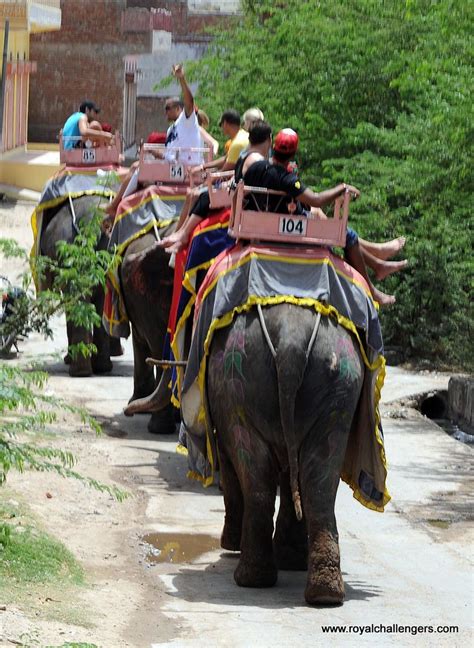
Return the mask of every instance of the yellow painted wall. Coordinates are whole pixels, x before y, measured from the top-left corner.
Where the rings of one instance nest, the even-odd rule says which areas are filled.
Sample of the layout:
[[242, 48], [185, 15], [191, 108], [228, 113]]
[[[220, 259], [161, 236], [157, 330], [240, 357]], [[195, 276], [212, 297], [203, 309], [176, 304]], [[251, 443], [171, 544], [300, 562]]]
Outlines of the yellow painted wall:
[[20, 188], [24, 188], [40, 192], [42, 191], [46, 183], [51, 177], [59, 169], [59, 165], [28, 165], [22, 162], [6, 161], [0, 161], [0, 183], [14, 186]]
[[[20, 60], [29, 60], [29, 35], [27, 30], [13, 30], [10, 25], [9, 35], [8, 52], [8, 61], [12, 60], [16, 61], [18, 56]], [[1, 57], [3, 54], [4, 30], [3, 25], [0, 29], [0, 79], [1, 77]]]

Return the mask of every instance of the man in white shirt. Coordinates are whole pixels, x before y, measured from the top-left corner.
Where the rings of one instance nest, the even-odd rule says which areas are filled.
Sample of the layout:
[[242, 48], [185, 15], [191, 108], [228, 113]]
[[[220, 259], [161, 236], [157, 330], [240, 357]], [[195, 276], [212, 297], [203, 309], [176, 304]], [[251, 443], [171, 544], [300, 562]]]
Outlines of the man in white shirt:
[[[186, 81], [182, 64], [173, 65], [172, 73], [178, 80], [181, 86], [183, 94], [183, 101], [178, 97], [170, 97], [165, 100], [165, 111], [168, 121], [172, 122], [167, 132], [165, 147], [165, 151], [159, 150], [154, 152], [155, 157], [163, 158], [170, 162], [175, 162], [187, 165], [200, 165], [203, 161], [202, 151], [192, 151], [203, 146], [198, 120], [195, 108], [193, 95]], [[113, 201], [104, 209], [109, 218], [103, 225], [106, 229], [112, 226], [118, 206], [123, 198], [138, 190], [138, 161], [132, 164], [128, 173], [124, 179]]]
[[[185, 78], [183, 66], [179, 64], [173, 66], [173, 74], [180, 83], [183, 95], [183, 100], [177, 97], [169, 97], [165, 103], [165, 110], [168, 121], [172, 122], [167, 132], [165, 159], [171, 162], [176, 161], [188, 165], [202, 164], [203, 157], [202, 152], [191, 150], [202, 148], [202, 140], [194, 104], [194, 98]], [[175, 149], [181, 149], [178, 153]]]

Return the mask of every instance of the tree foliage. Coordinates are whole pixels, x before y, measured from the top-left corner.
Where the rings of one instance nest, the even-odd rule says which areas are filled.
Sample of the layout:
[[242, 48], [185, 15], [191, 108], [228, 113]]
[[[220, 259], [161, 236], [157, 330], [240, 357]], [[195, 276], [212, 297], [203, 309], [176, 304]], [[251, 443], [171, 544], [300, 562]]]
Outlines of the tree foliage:
[[[65, 476], [74, 477], [100, 490], [108, 492], [118, 499], [123, 499], [126, 493], [115, 487], [105, 485], [81, 475], [74, 470], [75, 459], [72, 454], [61, 449], [48, 447], [38, 442], [37, 437], [58, 421], [58, 413], [69, 412], [79, 417], [83, 424], [96, 432], [100, 432], [100, 425], [82, 408], [76, 407], [57, 397], [44, 393], [48, 374], [26, 368], [11, 366], [10, 361], [0, 360], [0, 486], [5, 482], [9, 471], [31, 469], [41, 471], [52, 471]], [[50, 318], [60, 312], [65, 312], [70, 320], [79, 325], [90, 328], [101, 321], [92, 304], [84, 303], [84, 299], [91, 295], [96, 285], [105, 283], [107, 272], [117, 260], [105, 251], [97, 252], [96, 247], [100, 231], [101, 213], [91, 214], [91, 219], [80, 224], [78, 234], [73, 243], [62, 242], [58, 244], [58, 260], [53, 260], [42, 257], [35, 261], [34, 271], [37, 275], [49, 272], [53, 277], [51, 289], [35, 294], [32, 288], [32, 276], [30, 272], [25, 272], [22, 280], [23, 294], [15, 301], [12, 314], [1, 326], [1, 334], [6, 336], [13, 332], [17, 335], [25, 336], [32, 332], [38, 332], [51, 337]], [[0, 253], [4, 256], [14, 256], [26, 259], [26, 253], [13, 241], [0, 238]], [[69, 348], [71, 353], [82, 353], [88, 355], [96, 351], [93, 345], [80, 344]]]
[[363, 237], [379, 240], [406, 234], [408, 241], [405, 250], [411, 265], [404, 273], [387, 279], [385, 290], [396, 292], [397, 305], [382, 314], [386, 343], [403, 347], [407, 356], [417, 356], [470, 369], [473, 365], [472, 308], [469, 301], [473, 280], [471, 207], [468, 201], [472, 192], [472, 45], [473, 5], [459, 0], [410, 0], [382, 3], [375, 0], [345, 0], [341, 2], [269, 1], [245, 0], [243, 18], [228, 31], [218, 32], [206, 57], [191, 68], [191, 75], [200, 82], [198, 101], [210, 114], [212, 124], [217, 124], [220, 112], [231, 106], [243, 111], [252, 106], [260, 107], [275, 130], [290, 125], [300, 133], [299, 169], [305, 182], [320, 189], [344, 180], [361, 188], [362, 198], [352, 207], [351, 222]]

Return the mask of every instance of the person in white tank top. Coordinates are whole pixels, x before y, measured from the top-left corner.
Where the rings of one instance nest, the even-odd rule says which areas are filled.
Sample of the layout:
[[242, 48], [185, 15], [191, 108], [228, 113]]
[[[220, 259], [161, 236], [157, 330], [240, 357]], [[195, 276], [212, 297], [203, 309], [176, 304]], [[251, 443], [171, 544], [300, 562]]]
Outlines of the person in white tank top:
[[[182, 101], [177, 97], [171, 97], [166, 100], [165, 109], [168, 120], [173, 122], [167, 131], [165, 159], [171, 162], [180, 162], [187, 165], [201, 164], [203, 160], [203, 152], [191, 150], [202, 148], [202, 140], [192, 92], [185, 78], [183, 66], [179, 64], [173, 66], [173, 74], [178, 80], [181, 86], [183, 97]], [[181, 149], [178, 153], [177, 149]]]

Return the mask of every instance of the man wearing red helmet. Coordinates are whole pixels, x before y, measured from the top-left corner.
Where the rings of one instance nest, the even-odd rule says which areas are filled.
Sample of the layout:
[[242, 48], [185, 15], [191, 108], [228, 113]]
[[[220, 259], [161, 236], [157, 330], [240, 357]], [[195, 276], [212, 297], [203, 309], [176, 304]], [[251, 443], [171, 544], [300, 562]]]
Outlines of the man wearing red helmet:
[[[246, 185], [271, 189], [285, 192], [290, 197], [282, 204], [280, 196], [267, 196], [256, 195], [255, 199], [263, 211], [291, 212], [298, 214], [307, 213], [302, 204], [311, 207], [320, 208], [333, 201], [347, 190], [357, 196], [361, 193], [354, 187], [343, 183], [319, 193], [314, 192], [303, 184], [297, 175], [287, 169], [289, 160], [295, 155], [298, 148], [299, 140], [297, 133], [288, 127], [278, 132], [274, 140], [272, 164], [266, 160], [257, 161], [243, 169], [243, 178]], [[375, 301], [382, 305], [388, 305], [395, 303], [395, 297], [384, 293], [373, 286], [368, 276], [365, 262], [359, 244], [357, 233], [348, 227], [346, 239], [345, 255], [348, 261], [364, 278], [367, 282]], [[401, 265], [399, 269], [404, 266], [404, 262], [397, 262]]]

